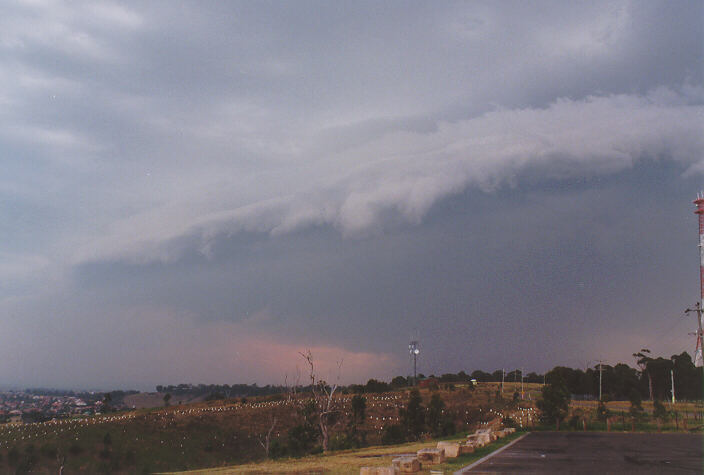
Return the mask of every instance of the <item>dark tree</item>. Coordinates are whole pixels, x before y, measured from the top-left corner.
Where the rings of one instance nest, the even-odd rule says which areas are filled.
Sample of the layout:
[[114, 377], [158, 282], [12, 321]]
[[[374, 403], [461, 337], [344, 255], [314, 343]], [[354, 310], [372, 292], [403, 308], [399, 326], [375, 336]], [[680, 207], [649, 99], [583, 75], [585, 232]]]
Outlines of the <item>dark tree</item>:
[[564, 381], [556, 374], [549, 384], [545, 385], [542, 390], [542, 399], [538, 401], [537, 405], [541, 413], [541, 417], [544, 422], [554, 422], [558, 431], [561, 423], [567, 415], [570, 401], [570, 393]]
[[689, 354], [683, 351], [680, 355], [674, 355], [670, 357], [673, 364], [674, 377], [675, 381], [675, 391], [677, 399], [684, 399], [693, 400], [702, 398], [702, 370], [696, 368]]
[[358, 447], [366, 444], [366, 434], [364, 431], [360, 431], [360, 427], [364, 424], [366, 417], [366, 398], [360, 395], [355, 395], [351, 401], [352, 414], [348, 426], [348, 438], [351, 444]]
[[401, 418], [402, 424], [406, 431], [407, 437], [412, 440], [417, 440], [425, 429], [425, 412], [422, 404], [422, 400], [419, 392], [417, 389], [413, 389], [410, 393], [410, 397], [406, 408], [401, 410]]
[[443, 410], [445, 408], [445, 404], [438, 393], [432, 395], [428, 408], [427, 415], [427, 424], [429, 429], [434, 436], [438, 436], [442, 434]]
[[633, 357], [636, 358], [636, 362], [639, 367], [641, 371], [641, 375], [646, 375], [648, 379], [649, 397], [652, 402], [653, 398], [653, 380], [651, 372], [648, 370], [648, 366], [652, 359], [649, 355], [651, 353], [649, 349], [643, 348], [638, 352], [633, 354]]
[[366, 398], [360, 395], [356, 395], [351, 399], [352, 415], [352, 419], [355, 425], [361, 425], [364, 423], [366, 416]]
[[387, 383], [373, 379], [369, 379], [365, 386], [365, 393], [378, 393], [390, 391], [390, 387]]
[[406, 378], [402, 376], [395, 376], [391, 381], [391, 387], [396, 388], [400, 388], [405, 387], [409, 385], [407, 378]]

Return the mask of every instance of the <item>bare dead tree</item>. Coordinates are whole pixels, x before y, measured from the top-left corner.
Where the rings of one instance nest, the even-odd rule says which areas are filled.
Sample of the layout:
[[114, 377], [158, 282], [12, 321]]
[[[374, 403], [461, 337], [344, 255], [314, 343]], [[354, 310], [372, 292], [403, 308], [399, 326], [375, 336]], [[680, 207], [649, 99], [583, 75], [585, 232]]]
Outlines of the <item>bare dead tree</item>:
[[269, 458], [270, 450], [270, 446], [271, 436], [277, 424], [277, 417], [272, 414], [270, 416], [270, 423], [269, 428], [265, 435], [260, 434], [257, 437], [260, 444], [264, 449], [266, 458]]
[[296, 399], [297, 388], [300, 384], [300, 380], [301, 376], [300, 368], [296, 365], [296, 375], [293, 384], [289, 387], [288, 380], [288, 373], [285, 373], [285, 378], [284, 385], [286, 389], [287, 397], [287, 402], [290, 403]]
[[58, 475], [63, 475], [66, 458], [66, 456], [61, 452], [62, 451], [58, 449], [56, 459], [57, 457], [58, 471]]
[[327, 384], [324, 380], [317, 378], [312, 354], [310, 350], [305, 353], [299, 353], [306, 362], [309, 368], [309, 374], [312, 393], [315, 404], [317, 421], [321, 434], [323, 452], [328, 452], [330, 431], [337, 422], [338, 418], [339, 410], [333, 397], [336, 390], [338, 388], [341, 370], [343, 361], [341, 359], [337, 364], [338, 373], [335, 383], [331, 386]]

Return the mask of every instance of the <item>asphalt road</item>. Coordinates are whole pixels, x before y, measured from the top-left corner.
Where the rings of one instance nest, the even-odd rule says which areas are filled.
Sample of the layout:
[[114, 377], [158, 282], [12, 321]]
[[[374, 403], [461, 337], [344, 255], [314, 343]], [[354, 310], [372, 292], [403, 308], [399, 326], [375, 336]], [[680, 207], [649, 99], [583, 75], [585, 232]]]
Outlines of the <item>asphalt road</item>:
[[534, 432], [487, 460], [461, 473], [658, 473], [704, 473], [704, 437], [699, 434], [669, 433], [662, 434], [640, 433], [562, 432]]

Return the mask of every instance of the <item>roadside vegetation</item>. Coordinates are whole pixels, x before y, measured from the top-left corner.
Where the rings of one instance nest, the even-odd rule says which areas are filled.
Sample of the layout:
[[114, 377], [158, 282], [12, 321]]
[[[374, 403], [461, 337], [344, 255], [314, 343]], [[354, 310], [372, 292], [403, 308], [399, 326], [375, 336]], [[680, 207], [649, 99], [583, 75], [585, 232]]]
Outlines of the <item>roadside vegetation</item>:
[[681, 431], [701, 433], [704, 429], [704, 405], [703, 401], [665, 402], [656, 399], [644, 402], [639, 391], [632, 389], [627, 401], [609, 401], [608, 395], [597, 401], [572, 401], [570, 391], [559, 373], [551, 376], [551, 383], [544, 386], [541, 391], [543, 397], [537, 402], [541, 423], [538, 428], [544, 430], [582, 430], [648, 432]]

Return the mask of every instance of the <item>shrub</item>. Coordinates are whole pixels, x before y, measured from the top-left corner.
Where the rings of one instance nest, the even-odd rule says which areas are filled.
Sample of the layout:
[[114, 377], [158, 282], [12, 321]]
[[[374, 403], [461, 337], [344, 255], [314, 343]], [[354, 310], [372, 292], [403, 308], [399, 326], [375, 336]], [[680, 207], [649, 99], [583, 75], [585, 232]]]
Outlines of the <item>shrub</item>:
[[664, 406], [660, 401], [656, 399], [653, 403], [653, 407], [654, 409], [653, 413], [653, 417], [662, 421], [665, 422], [669, 419], [669, 413]]
[[390, 425], [385, 428], [382, 434], [382, 444], [387, 445], [397, 444], [405, 442], [405, 433], [404, 428], [400, 425]]
[[610, 415], [610, 412], [606, 406], [604, 401], [602, 400], [603, 401], [599, 401], [596, 411], [596, 416], [599, 421], [604, 422], [607, 420]]
[[271, 458], [278, 458], [282, 457], [286, 455], [286, 446], [282, 442], [279, 438], [271, 440], [270, 445], [270, 450], [269, 448]]
[[81, 454], [83, 452], [83, 448], [79, 445], [74, 443], [69, 448], [69, 454], [73, 456], [77, 456]]
[[25, 455], [20, 462], [15, 472], [17, 474], [27, 474], [31, 472], [34, 467], [36, 463], [36, 458], [32, 455]]
[[311, 451], [318, 438], [318, 433], [315, 428], [307, 424], [300, 424], [288, 430], [287, 437], [287, 446], [292, 455], [302, 455]]
[[579, 424], [581, 419], [580, 416], [579, 416], [575, 414], [569, 419], [568, 423], [568, 427], [571, 429], [575, 430], [579, 428]]
[[329, 450], [340, 450], [351, 449], [357, 446], [356, 440], [348, 434], [341, 434], [339, 433], [330, 438], [329, 445]]
[[448, 415], [442, 418], [441, 431], [440, 435], [445, 436], [451, 435], [456, 433], [456, 428], [454, 420], [451, 416]]
[[16, 466], [19, 462], [20, 457], [20, 453], [16, 447], [13, 447], [8, 451], [7, 456], [8, 460], [8, 464], [12, 467]]
[[48, 444], [45, 444], [40, 447], [40, 453], [45, 457], [52, 460], [56, 458], [57, 454], [57, 448]]

